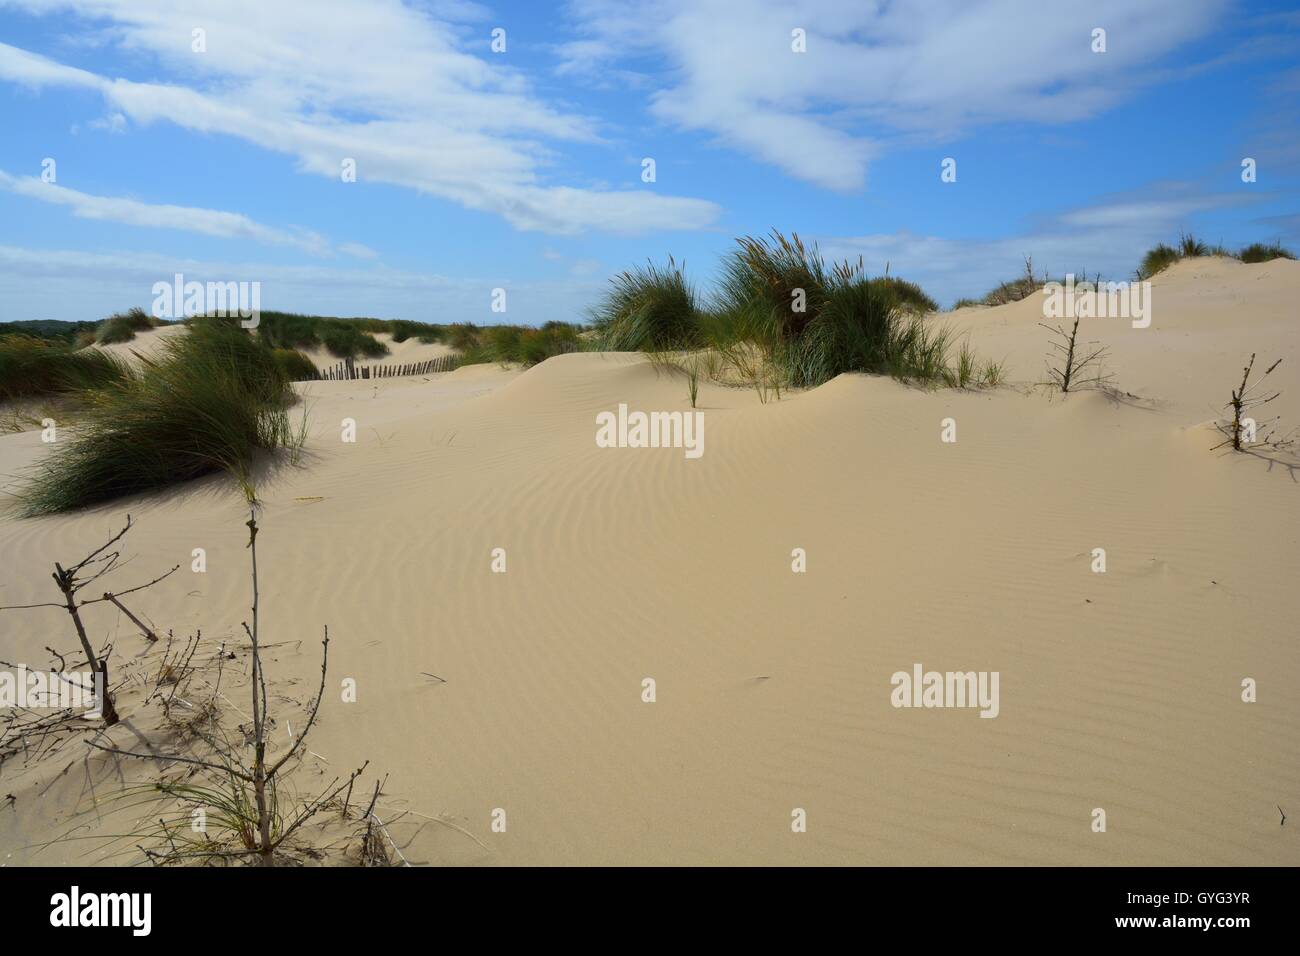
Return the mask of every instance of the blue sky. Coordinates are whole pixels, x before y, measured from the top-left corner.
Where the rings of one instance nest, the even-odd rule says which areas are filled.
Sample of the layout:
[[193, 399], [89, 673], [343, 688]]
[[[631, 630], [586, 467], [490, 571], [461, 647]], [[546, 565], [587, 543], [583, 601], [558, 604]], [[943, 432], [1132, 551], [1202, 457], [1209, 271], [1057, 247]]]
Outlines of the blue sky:
[[[1093, 0], [1079, 3], [983, 0], [872, 3], [867, 0], [500, 3], [301, 0], [0, 0], [0, 319], [92, 319], [151, 300], [151, 285], [178, 272], [198, 281], [260, 281], [263, 309], [479, 323], [580, 319], [614, 272], [672, 253], [704, 288], [736, 236], [780, 229], [817, 242], [824, 253], [920, 281], [941, 302], [977, 295], [1021, 270], [1027, 254], [1039, 269], [1127, 278], [1146, 247], [1186, 230], [1230, 246], [1276, 239], [1300, 247], [1300, 13], [1293, 4], [1192, 0]], [[507, 313], [489, 310], [494, 287], [507, 289]], [[1257, 160], [1257, 182], [1241, 182], [1242, 158]], [[357, 182], [341, 181], [343, 158], [356, 159]], [[940, 181], [945, 157], [956, 159], [957, 182]], [[641, 181], [643, 158], [655, 159], [656, 182]], [[806, 53], [791, 50], [793, 29], [806, 31]], [[1106, 29], [1106, 52], [1091, 50], [1096, 27]], [[505, 53], [490, 49], [494, 29], [505, 30]], [[55, 160], [53, 183], [41, 180], [44, 159]]]

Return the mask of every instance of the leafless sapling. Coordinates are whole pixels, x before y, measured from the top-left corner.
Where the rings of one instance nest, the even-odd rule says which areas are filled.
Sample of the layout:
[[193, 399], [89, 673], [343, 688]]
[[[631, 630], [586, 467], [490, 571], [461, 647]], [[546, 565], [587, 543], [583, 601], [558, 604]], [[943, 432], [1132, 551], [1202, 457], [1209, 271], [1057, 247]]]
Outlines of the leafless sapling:
[[101, 710], [106, 726], [113, 726], [119, 719], [109, 685], [108, 652], [97, 654], [90, 641], [79, 610], [85, 606], [110, 600], [150, 636], [151, 632], [121, 604], [120, 599], [124, 595], [143, 590], [158, 583], [176, 571], [179, 565], [143, 584], [113, 593], [105, 592], [98, 598], [79, 600], [77, 595], [82, 589], [115, 570], [121, 557], [120, 550], [108, 550], [127, 535], [132, 526], [132, 520], [128, 514], [125, 526], [103, 545], [66, 569], [57, 561], [52, 576], [63, 598], [62, 603], [43, 603], [2, 607], [0, 611], [42, 607], [58, 607], [68, 611], [87, 662], [95, 674], [102, 695]]
[[1056, 366], [1051, 364], [1052, 357], [1049, 352], [1048, 375], [1063, 394], [1082, 387], [1100, 387], [1106, 383], [1108, 377], [1103, 374], [1102, 366], [1109, 349], [1103, 345], [1089, 351], [1080, 347], [1077, 338], [1080, 317], [1076, 315], [1073, 325], [1068, 333], [1062, 325], [1049, 326], [1045, 323], [1038, 324], [1053, 333], [1061, 340], [1050, 342], [1051, 347], [1058, 353]]
[[1226, 436], [1224, 441], [1214, 446], [1214, 450], [1230, 444], [1234, 450], [1241, 451], [1248, 445], [1259, 448], [1281, 448], [1291, 443], [1288, 437], [1274, 438], [1272, 429], [1276, 426], [1277, 418], [1261, 427], [1250, 413], [1253, 409], [1270, 403], [1282, 393], [1263, 394], [1259, 391], [1265, 380], [1281, 363], [1282, 359], [1278, 359], [1260, 376], [1252, 383], [1250, 378], [1257, 355], [1252, 352], [1239, 386], [1231, 391], [1231, 399], [1224, 407], [1231, 410], [1229, 420], [1218, 422], [1216, 427]]
[[[241, 624], [250, 642], [251, 671], [252, 721], [248, 742], [253, 746], [252, 766], [246, 762], [240, 746], [218, 735], [203, 735], [216, 752], [213, 758], [128, 750], [87, 741], [90, 747], [118, 755], [192, 765], [217, 775], [223, 786], [235, 791], [228, 805], [240, 808], [234, 823], [243, 848], [232, 851], [217, 850], [205, 843], [196, 847], [176, 843], [186, 838], [163, 826], [172, 848], [169, 852], [147, 854], [156, 862], [173, 862], [191, 858], [210, 859], [255, 855], [261, 865], [273, 865], [275, 853], [294, 832], [333, 801], [365, 770], [365, 763], [340, 783], [337, 776], [319, 795], [301, 805], [287, 822], [281, 820], [276, 793], [278, 775], [302, 748], [317, 719], [326, 684], [329, 638], [328, 626], [324, 630], [319, 688], [304, 725], [285, 753], [273, 762], [268, 756], [268, 727], [270, 723], [260, 630], [260, 594], [257, 555], [258, 526], [255, 505], [250, 500], [250, 516], [248, 522], [252, 597], [250, 622]], [[158, 784], [158, 790], [186, 799], [209, 791], [189, 785]], [[251, 789], [251, 808], [245, 795], [245, 786]]]

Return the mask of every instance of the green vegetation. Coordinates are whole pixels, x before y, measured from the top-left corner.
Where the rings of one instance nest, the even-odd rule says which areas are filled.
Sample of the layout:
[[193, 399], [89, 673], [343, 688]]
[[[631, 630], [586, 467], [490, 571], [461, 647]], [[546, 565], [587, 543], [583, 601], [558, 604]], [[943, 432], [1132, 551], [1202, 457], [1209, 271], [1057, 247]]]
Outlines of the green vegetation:
[[267, 311], [260, 312], [258, 334], [262, 341], [274, 348], [291, 349], [323, 347], [338, 358], [361, 357], [374, 358], [388, 354], [388, 347], [376, 339], [372, 333], [378, 331], [389, 331], [395, 323], [385, 320], [357, 318], [349, 319]]
[[62, 341], [66, 343], [73, 343], [81, 336], [88, 334], [90, 338], [88, 344], [94, 340], [94, 333], [100, 323], [91, 321], [27, 320], [0, 323], [0, 337], [12, 334], [19, 334], [37, 338]]
[[518, 363], [526, 367], [539, 363], [552, 356], [582, 350], [581, 326], [552, 320], [539, 328], [514, 325], [501, 325], [480, 327], [467, 323], [452, 324], [445, 332], [445, 342], [459, 352], [461, 364], [479, 364], [493, 362], [504, 364]]
[[1256, 263], [1269, 261], [1281, 258], [1292, 260], [1296, 258], [1294, 254], [1281, 246], [1278, 241], [1271, 244], [1254, 243], [1242, 249], [1238, 254], [1238, 258], [1245, 263]]
[[1211, 246], [1189, 234], [1183, 234], [1175, 247], [1161, 242], [1146, 253], [1138, 270], [1138, 278], [1148, 279], [1184, 258], [1215, 256], [1235, 258], [1247, 263], [1263, 262], [1278, 258], [1294, 259], [1293, 255], [1276, 242], [1271, 245], [1256, 243], [1246, 246], [1235, 254], [1220, 244]]
[[[1253, 243], [1235, 253], [1220, 244], [1211, 245], [1189, 234], [1182, 234], [1174, 245], [1160, 243], [1148, 250], [1136, 271], [1138, 280], [1147, 280], [1182, 259], [1209, 256], [1219, 256], [1238, 259], [1246, 263], [1264, 262], [1280, 258], [1295, 259], [1294, 255], [1277, 241], [1271, 244]], [[952, 310], [975, 305], [995, 306], [1021, 300], [1043, 288], [1048, 282], [1047, 277], [1039, 278], [1034, 275], [1031, 259], [1026, 259], [1026, 273], [1020, 277], [1000, 284], [980, 299], [962, 298], [953, 303]], [[1078, 272], [1075, 284], [1082, 284], [1087, 272]]]
[[1178, 250], [1164, 243], [1159, 243], [1146, 253], [1138, 270], [1140, 278], [1146, 279], [1160, 272], [1182, 258]]
[[922, 314], [938, 311], [938, 303], [923, 291], [919, 284], [887, 275], [869, 280], [872, 285], [882, 292], [893, 297], [900, 308], [917, 312]]
[[1003, 282], [987, 293], [980, 303], [987, 306], [1001, 305], [1019, 301], [1038, 291], [1046, 282], [1035, 279], [1030, 274], [1016, 279]]
[[954, 305], [954, 309], [967, 305], [976, 305], [995, 306], [1020, 301], [1037, 292], [1049, 281], [1046, 276], [1040, 279], [1035, 274], [1031, 257], [1025, 257], [1025, 272], [1015, 279], [1002, 282], [979, 300], [963, 299]]
[[546, 322], [540, 329], [525, 328], [521, 335], [519, 351], [517, 357], [510, 360], [520, 362], [526, 366], [537, 364], [552, 356], [581, 350], [580, 326], [558, 321]]
[[352, 325], [343, 323], [337, 324], [322, 323], [318, 329], [319, 340], [331, 354], [340, 358], [359, 356], [370, 358], [380, 357], [389, 353], [388, 347], [376, 339], [372, 334]]
[[9, 399], [72, 393], [78, 390], [101, 387], [112, 382], [124, 380], [129, 374], [127, 366], [117, 358], [97, 349], [78, 351], [71, 345], [60, 340], [35, 338], [27, 335], [0, 335], [0, 399]]
[[102, 345], [125, 342], [134, 339], [136, 332], [150, 329], [159, 324], [139, 307], [134, 307], [124, 313], [115, 314], [102, 321], [96, 333], [96, 342]]
[[697, 327], [698, 304], [694, 290], [685, 279], [683, 269], [670, 257], [665, 268], [649, 262], [643, 267], [621, 273], [612, 280], [614, 288], [592, 314], [593, 326], [608, 349], [622, 351], [654, 350], [690, 341]]
[[305, 381], [316, 380], [320, 378], [320, 374], [314, 362], [301, 352], [294, 349], [274, 348], [272, 352], [272, 356], [278, 369], [287, 381]]
[[[700, 370], [716, 381], [753, 387], [762, 401], [779, 396], [781, 387], [818, 385], [844, 372], [872, 372], [927, 384], [947, 382], [947, 356], [953, 340], [950, 331], [924, 318], [938, 306], [917, 284], [891, 276], [867, 277], [862, 261], [827, 264], [815, 247], [807, 247], [798, 236], [773, 231], [770, 237], [737, 239], [738, 247], [724, 261], [719, 286], [707, 307], [701, 306], [682, 269], [670, 257], [667, 267], [649, 265], [614, 277], [611, 291], [592, 313], [597, 345], [608, 350], [646, 350], [657, 365], [684, 368], [694, 397]], [[975, 371], [956, 380], [973, 385], [982, 379]], [[705, 354], [684, 359], [681, 354], [701, 351]]]
[[1161, 242], [1146, 253], [1138, 270], [1140, 279], [1148, 279], [1184, 258], [1212, 255], [1231, 256], [1229, 252], [1221, 246], [1210, 247], [1205, 243], [1189, 234], [1182, 234], [1176, 247]]
[[446, 334], [446, 327], [404, 320], [393, 320], [391, 324], [390, 332], [395, 342], [400, 343], [414, 337], [422, 343], [429, 344], [442, 341]]
[[535, 364], [550, 356], [579, 349], [581, 326], [562, 322], [549, 322], [540, 329], [514, 325], [480, 327], [471, 323], [435, 324], [410, 321], [366, 318], [338, 318], [263, 311], [258, 329], [261, 339], [278, 350], [323, 347], [338, 358], [377, 358], [389, 353], [388, 347], [373, 336], [377, 332], [387, 332], [397, 344], [413, 338], [424, 344], [442, 342], [459, 352], [464, 364], [491, 362]]
[[64, 511], [226, 470], [247, 486], [254, 462], [262, 452], [277, 448], [296, 448], [303, 438], [292, 430], [287, 410], [294, 396], [269, 347], [233, 323], [210, 319], [190, 320], [190, 333], [165, 343], [161, 357], [145, 364], [140, 370], [86, 393], [87, 406], [71, 438], [60, 442], [55, 452], [41, 462], [19, 495], [25, 515]]

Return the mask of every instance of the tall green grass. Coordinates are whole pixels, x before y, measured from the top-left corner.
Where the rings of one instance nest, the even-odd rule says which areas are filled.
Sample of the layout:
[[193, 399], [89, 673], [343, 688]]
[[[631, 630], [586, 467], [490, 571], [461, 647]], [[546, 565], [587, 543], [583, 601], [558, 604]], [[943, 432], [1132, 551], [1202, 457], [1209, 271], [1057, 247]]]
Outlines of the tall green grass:
[[[1247, 246], [1235, 253], [1220, 244], [1209, 244], [1191, 234], [1183, 233], [1175, 244], [1159, 243], [1145, 253], [1136, 272], [1139, 280], [1149, 279], [1182, 259], [1212, 256], [1235, 258], [1248, 263], [1267, 261], [1278, 258], [1295, 259], [1293, 254], [1276, 242], [1271, 244], [1255, 243]], [[1026, 259], [1026, 274], [1016, 279], [1001, 283], [979, 300], [961, 298], [953, 306], [954, 310], [966, 306], [982, 304], [992, 306], [1018, 301], [1043, 288], [1047, 281], [1046, 277], [1039, 279], [1034, 275], [1030, 261]], [[1075, 273], [1079, 278], [1076, 284], [1084, 281], [1086, 271]]]
[[247, 485], [252, 467], [261, 454], [273, 449], [294, 446], [302, 436], [292, 430], [287, 410], [294, 396], [269, 347], [234, 324], [210, 319], [191, 320], [189, 333], [165, 343], [161, 357], [145, 363], [140, 371], [86, 394], [87, 407], [72, 435], [39, 465], [19, 494], [24, 515], [34, 515], [66, 511], [225, 470]]
[[44, 339], [23, 335], [7, 335], [0, 338], [0, 399], [11, 399], [73, 392], [84, 389], [101, 387], [128, 377], [129, 369], [125, 363], [106, 352], [98, 349], [78, 350], [64, 340]]
[[1243, 248], [1238, 254], [1238, 258], [1245, 263], [1257, 263], [1275, 260], [1280, 258], [1294, 260], [1296, 256], [1276, 242], [1270, 244], [1254, 243]]
[[426, 344], [442, 341], [446, 334], [445, 328], [441, 326], [405, 320], [393, 320], [389, 330], [395, 342], [400, 343], [412, 338]]
[[938, 306], [917, 284], [892, 276], [867, 277], [862, 261], [827, 263], [815, 246], [806, 245], [797, 234], [786, 236], [775, 230], [766, 237], [742, 237], [722, 264], [720, 285], [703, 308], [681, 268], [670, 257], [667, 269], [651, 265], [616, 276], [611, 291], [592, 313], [600, 344], [605, 349], [645, 351], [672, 365], [683, 351], [706, 349], [703, 366], [715, 380], [754, 387], [763, 402], [786, 386], [814, 387], [846, 371], [874, 372], [927, 383], [941, 380], [953, 336], [923, 317]]
[[374, 337], [373, 332], [390, 331], [399, 323], [387, 320], [359, 318], [340, 318], [268, 311], [259, 314], [258, 335], [263, 341], [274, 348], [299, 349], [322, 346], [337, 358], [378, 357], [388, 354], [389, 348]]
[[272, 352], [272, 357], [278, 369], [287, 381], [312, 381], [320, 378], [320, 373], [314, 362], [301, 352], [294, 349], [274, 348]]
[[[552, 321], [539, 328], [516, 326], [493, 326], [482, 329], [483, 348], [492, 360], [503, 364], [518, 363], [526, 367], [539, 363], [552, 356], [580, 350], [579, 327], [568, 323]], [[470, 349], [470, 357], [474, 357], [474, 350]]]
[[742, 238], [726, 263], [718, 307], [721, 317], [710, 320], [713, 326], [729, 327], [761, 347], [789, 385], [809, 387], [819, 385], [844, 372], [870, 372], [929, 383], [941, 379], [952, 337], [946, 329], [925, 320], [923, 314], [936, 309], [938, 305], [915, 284], [895, 277], [867, 277], [862, 260], [827, 264], [815, 247], [808, 247], [794, 233], [788, 238], [775, 230], [768, 239]]
[[604, 348], [615, 351], [634, 351], [659, 349], [692, 341], [696, 332], [698, 307], [695, 291], [685, 277], [683, 268], [670, 257], [666, 268], [649, 261], [645, 266], [624, 272], [614, 277], [611, 290], [591, 314], [592, 324]]
[[565, 354], [581, 350], [580, 327], [574, 324], [557, 321], [549, 321], [538, 329], [525, 329], [521, 337], [519, 359], [525, 366], [531, 366], [555, 355]]
[[786, 341], [796, 340], [825, 304], [829, 289], [837, 279], [845, 279], [851, 267], [847, 263], [837, 268], [828, 268], [816, 248], [807, 248], [797, 234], [787, 237], [774, 229], [769, 237], [742, 237], [737, 240], [738, 248], [725, 259], [718, 303], [722, 312], [737, 316], [740, 323], [761, 335], [777, 334]]
[[389, 348], [370, 333], [350, 324], [336, 324], [330, 323], [319, 326], [318, 334], [321, 342], [332, 355], [341, 358], [361, 356], [371, 358], [380, 357], [389, 353]]
[[103, 321], [96, 332], [96, 343], [101, 344], [112, 344], [133, 340], [136, 332], [150, 329], [159, 324], [139, 307], [134, 307], [124, 313], [114, 314]]
[[931, 297], [916, 283], [896, 277], [884, 276], [869, 280], [872, 285], [881, 292], [891, 297], [900, 309], [921, 314], [938, 311], [938, 303]]
[[988, 306], [1001, 305], [1019, 301], [1038, 291], [1045, 283], [1029, 276], [1022, 276], [1015, 279], [1001, 282], [982, 297], [981, 303]]
[[1221, 245], [1210, 245], [1190, 234], [1181, 234], [1177, 243], [1172, 246], [1165, 243], [1159, 243], [1145, 254], [1138, 269], [1139, 279], [1147, 280], [1182, 259], [1210, 256], [1234, 257], [1233, 253]]
[[15, 334], [44, 339], [58, 340], [70, 344], [77, 340], [78, 336], [90, 335], [90, 342], [94, 342], [94, 334], [100, 323], [82, 320], [76, 321], [42, 320], [17, 320], [13, 321], [0, 322], [0, 336]]
[[1149, 278], [1162, 271], [1182, 258], [1180, 252], [1175, 248], [1165, 243], [1159, 243], [1148, 251], [1144, 256], [1138, 270], [1140, 276], [1145, 279]]

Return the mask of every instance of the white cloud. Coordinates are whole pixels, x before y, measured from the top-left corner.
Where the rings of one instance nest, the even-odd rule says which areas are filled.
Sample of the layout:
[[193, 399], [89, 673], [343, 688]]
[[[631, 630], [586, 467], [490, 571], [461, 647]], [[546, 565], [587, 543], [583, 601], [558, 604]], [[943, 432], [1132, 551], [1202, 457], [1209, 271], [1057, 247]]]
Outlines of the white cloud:
[[101, 129], [116, 134], [124, 134], [126, 130], [126, 117], [120, 112], [115, 111], [104, 117], [93, 120], [89, 123], [90, 128]]
[[[654, 93], [653, 108], [660, 117], [684, 129], [699, 130], [808, 182], [837, 190], [859, 189], [881, 140], [893, 136], [948, 138], [982, 124], [1010, 121], [1060, 123], [1094, 116], [1146, 81], [1161, 56], [1207, 31], [1227, 6], [1227, 0], [1098, 0], [1076, 5], [1018, 0], [794, 0], [674, 0], [648, 11], [638, 0], [573, 0], [572, 19], [582, 38], [561, 46], [561, 74], [595, 76], [643, 57], [665, 57], [670, 67], [657, 73], [671, 78]], [[1091, 52], [1091, 30], [1098, 25], [1107, 28], [1107, 53]], [[807, 53], [791, 52], [791, 30], [806, 30]]]
[[[173, 229], [223, 238], [245, 239], [267, 244], [294, 247], [315, 255], [326, 255], [331, 250], [328, 241], [317, 233], [301, 229], [290, 231], [263, 225], [240, 213], [168, 204], [152, 204], [129, 198], [97, 196], [43, 181], [35, 177], [14, 177], [0, 169], [0, 187], [19, 195], [67, 207], [75, 216], [86, 219], [110, 221], [140, 227]], [[351, 251], [341, 246], [341, 251]]]
[[[519, 229], [571, 233], [589, 229], [621, 233], [702, 228], [721, 213], [715, 203], [642, 190], [606, 191], [553, 185], [543, 175], [556, 169], [549, 142], [597, 143], [600, 139], [590, 118], [554, 108], [532, 93], [525, 78], [507, 58], [487, 53], [487, 26], [463, 27], [434, 19], [433, 13], [481, 21], [485, 11], [471, 4], [438, 4], [432, 13], [392, 0], [376, 0], [360, 5], [345, 0], [188, 2], [181, 0], [0, 0], [0, 4], [39, 13], [76, 13], [95, 23], [109, 21], [120, 47], [138, 56], [146, 54], [185, 83], [145, 82], [97, 75], [0, 43], [0, 78], [36, 87], [73, 86], [98, 90], [113, 109], [139, 124], [166, 121], [194, 131], [235, 136], [296, 158], [302, 170], [338, 180], [343, 159], [355, 159], [359, 180], [396, 184], [504, 217]], [[191, 52], [191, 30], [206, 30], [206, 53]]]

